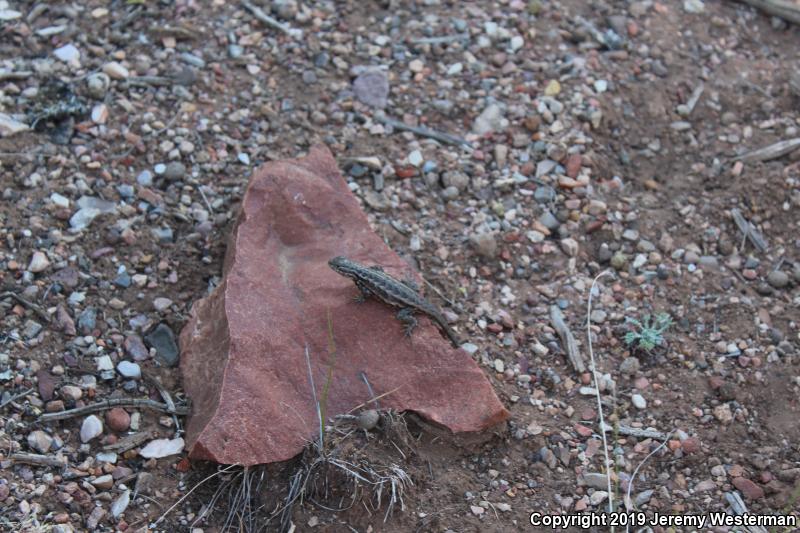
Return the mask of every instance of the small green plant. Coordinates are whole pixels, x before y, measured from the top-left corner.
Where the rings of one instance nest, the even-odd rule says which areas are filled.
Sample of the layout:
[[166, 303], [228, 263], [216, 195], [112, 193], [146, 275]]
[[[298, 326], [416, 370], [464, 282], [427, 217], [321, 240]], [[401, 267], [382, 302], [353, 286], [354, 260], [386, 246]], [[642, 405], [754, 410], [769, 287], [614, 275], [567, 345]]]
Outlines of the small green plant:
[[663, 342], [663, 334], [673, 323], [672, 319], [668, 313], [659, 313], [653, 318], [649, 315], [645, 315], [641, 321], [626, 316], [626, 323], [634, 325], [636, 329], [627, 332], [624, 337], [625, 343], [630, 346], [638, 342], [638, 348], [648, 352]]

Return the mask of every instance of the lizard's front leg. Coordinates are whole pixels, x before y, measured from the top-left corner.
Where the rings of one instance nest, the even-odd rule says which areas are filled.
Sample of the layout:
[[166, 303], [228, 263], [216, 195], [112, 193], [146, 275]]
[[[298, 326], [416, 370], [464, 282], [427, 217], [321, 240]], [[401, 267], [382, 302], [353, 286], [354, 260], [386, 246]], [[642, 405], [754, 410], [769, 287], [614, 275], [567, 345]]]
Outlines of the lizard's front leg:
[[359, 290], [359, 294], [354, 297], [354, 301], [359, 304], [365, 302], [367, 298], [371, 296], [372, 292], [363, 284], [358, 282], [354, 282]]
[[419, 286], [411, 275], [407, 274], [403, 278], [402, 283], [409, 287], [419, 295], [421, 291]]
[[412, 308], [403, 308], [396, 315], [397, 319], [401, 321], [405, 326], [405, 336], [410, 337], [414, 329], [418, 323], [416, 319], [413, 314], [415, 310]]

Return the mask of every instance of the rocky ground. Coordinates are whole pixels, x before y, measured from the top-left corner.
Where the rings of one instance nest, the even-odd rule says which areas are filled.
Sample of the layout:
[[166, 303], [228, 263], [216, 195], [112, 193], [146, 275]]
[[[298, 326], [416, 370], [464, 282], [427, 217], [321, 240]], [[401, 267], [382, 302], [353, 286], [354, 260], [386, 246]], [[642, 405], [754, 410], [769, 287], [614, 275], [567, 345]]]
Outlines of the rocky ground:
[[[290, 517], [296, 531], [506, 531], [526, 528], [529, 514], [601, 510], [630, 490], [632, 506], [651, 514], [724, 511], [798, 515], [800, 502], [800, 150], [758, 149], [800, 137], [799, 29], [731, 1], [583, 2], [576, 0], [263, 2], [179, 1], [45, 3], [0, 1], [0, 8], [0, 131], [2, 326], [0, 367], [0, 529], [6, 531], [139, 531], [166, 514], [156, 531], [239, 529], [226, 520], [225, 505], [198, 521], [210, 494], [204, 488], [182, 498], [213, 469], [168, 453], [184, 417], [151, 409], [140, 400], [183, 405], [176, 339], [192, 303], [218, 283], [226, 238], [250, 173], [264, 161], [300, 155], [315, 143], [327, 143], [377, 231], [452, 303], [447, 311], [512, 415], [509, 423], [480, 445], [451, 440], [410, 421], [411, 438], [402, 458], [378, 439], [358, 441], [368, 455], [394, 456], [411, 476], [402, 511], [358, 505], [338, 513], [306, 501]], [[560, 309], [587, 359], [586, 307], [594, 277], [602, 272], [590, 309], [591, 333], [613, 473], [609, 495], [594, 382], [589, 372], [576, 372], [550, 319], [552, 305]], [[640, 330], [627, 320], [663, 313], [672, 317], [662, 343], [647, 349], [625, 343], [625, 332]], [[265, 494], [285, 492], [292, 467], [266, 476]], [[119, 402], [115, 408], [58, 419], [61, 413], [105, 400]]]

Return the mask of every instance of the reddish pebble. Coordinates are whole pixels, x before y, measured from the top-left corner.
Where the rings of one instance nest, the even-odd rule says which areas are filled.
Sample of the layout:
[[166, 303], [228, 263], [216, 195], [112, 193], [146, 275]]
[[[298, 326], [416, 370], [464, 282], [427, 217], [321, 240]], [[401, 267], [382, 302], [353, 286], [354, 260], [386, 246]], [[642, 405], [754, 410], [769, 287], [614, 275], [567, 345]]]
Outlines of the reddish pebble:
[[46, 412], [50, 413], [62, 411], [66, 408], [62, 400], [54, 400], [47, 403], [45, 407]]
[[582, 374], [581, 373], [580, 379], [582, 384], [584, 385], [588, 385], [592, 382], [591, 374], [587, 372], [586, 372]]
[[701, 445], [700, 440], [694, 437], [686, 438], [682, 443], [682, 447], [684, 451], [688, 454], [696, 453], [701, 450]]
[[587, 504], [585, 500], [581, 499], [576, 502], [574, 508], [575, 511], [583, 511], [587, 508]]
[[709, 384], [709, 386], [713, 389], [711, 390], [716, 390], [720, 388], [724, 383], [724, 379], [718, 376], [713, 376], [708, 380]]
[[636, 389], [641, 390], [645, 390], [649, 385], [649, 381], [648, 379], [644, 377], [640, 377], [635, 380], [634, 385]]
[[117, 407], [108, 411], [105, 416], [107, 426], [113, 430], [119, 432], [125, 431], [129, 428], [131, 420], [130, 416], [122, 407]]
[[757, 274], [755, 270], [751, 269], [744, 269], [742, 272], [743, 277], [744, 277], [749, 280], [754, 280], [757, 278]]
[[587, 223], [585, 227], [585, 233], [592, 233], [600, 229], [605, 224], [605, 220], [594, 220]]
[[110, 247], [102, 247], [95, 250], [90, 254], [91, 258], [97, 259], [114, 252], [114, 248]]
[[579, 435], [585, 438], [589, 437], [593, 434], [593, 430], [583, 425], [579, 424], [575, 424], [574, 428]]
[[678, 450], [681, 446], [681, 442], [678, 440], [670, 440], [667, 445], [670, 450], [674, 452], [674, 451]]
[[774, 479], [771, 473], [765, 471], [760, 474], [759, 479], [761, 483], [766, 484], [770, 482]]
[[632, 38], [637, 36], [639, 32], [639, 30], [638, 26], [635, 21], [629, 21], [627, 25], [627, 30], [629, 37], [633, 37]]
[[183, 458], [182, 460], [177, 463], [175, 467], [177, 471], [182, 472], [187, 472], [191, 469], [191, 464], [188, 458]]
[[405, 179], [413, 177], [417, 174], [417, 169], [412, 166], [404, 166], [396, 168], [395, 172], [397, 177], [401, 179]]
[[733, 478], [733, 485], [747, 498], [751, 500], [759, 499], [763, 497], [764, 493], [763, 489], [748, 479], [741, 477]]
[[580, 154], [573, 154], [568, 157], [565, 167], [566, 169], [566, 175], [572, 178], [576, 178], [580, 171], [582, 163], [582, 158]]
[[137, 197], [142, 200], [152, 205], [159, 205], [163, 204], [163, 198], [157, 193], [146, 187], [140, 187], [137, 193]]
[[500, 324], [496, 323], [492, 323], [487, 326], [487, 328], [490, 332], [495, 333], [499, 333], [503, 330], [503, 326]]

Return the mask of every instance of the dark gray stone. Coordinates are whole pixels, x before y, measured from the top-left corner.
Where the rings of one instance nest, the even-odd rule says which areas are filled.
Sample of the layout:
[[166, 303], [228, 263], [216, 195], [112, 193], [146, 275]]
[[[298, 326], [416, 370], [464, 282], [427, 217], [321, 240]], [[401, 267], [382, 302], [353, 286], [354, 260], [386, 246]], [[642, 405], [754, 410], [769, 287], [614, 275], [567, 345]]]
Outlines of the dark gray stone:
[[159, 323], [151, 332], [146, 335], [144, 339], [148, 346], [156, 349], [156, 357], [167, 366], [177, 366], [180, 354], [173, 331], [165, 323]]

